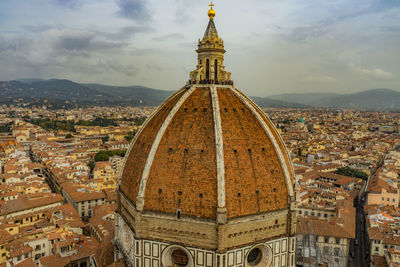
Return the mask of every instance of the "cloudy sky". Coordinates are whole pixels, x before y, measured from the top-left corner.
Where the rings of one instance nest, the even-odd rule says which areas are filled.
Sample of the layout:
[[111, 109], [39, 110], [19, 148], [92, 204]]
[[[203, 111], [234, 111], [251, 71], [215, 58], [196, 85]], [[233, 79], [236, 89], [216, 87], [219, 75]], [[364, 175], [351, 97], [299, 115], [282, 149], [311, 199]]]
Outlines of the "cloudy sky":
[[[209, 2], [205, 0], [24, 0], [12, 1], [0, 0], [0, 80], [9, 80], [19, 78], [65, 78], [80, 82], [94, 82], [115, 85], [142, 85], [165, 90], [176, 90], [187, 81], [189, 71], [195, 69], [197, 39], [202, 36], [208, 22], [207, 11]], [[216, 0], [216, 23], [220, 36], [224, 39], [227, 52], [225, 59], [226, 68], [231, 71], [235, 84], [247, 94], [261, 96], [283, 93], [300, 92], [334, 92], [343, 93], [360, 91], [373, 88], [389, 88], [400, 90], [400, 0], [240, 0]]]

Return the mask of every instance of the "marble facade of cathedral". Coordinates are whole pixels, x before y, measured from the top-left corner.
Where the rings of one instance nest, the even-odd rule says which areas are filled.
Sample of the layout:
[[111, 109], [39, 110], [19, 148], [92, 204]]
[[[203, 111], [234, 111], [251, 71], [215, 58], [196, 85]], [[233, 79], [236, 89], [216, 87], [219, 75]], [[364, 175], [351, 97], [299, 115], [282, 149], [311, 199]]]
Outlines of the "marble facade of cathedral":
[[223, 63], [225, 51], [223, 41], [219, 38], [214, 22], [215, 12], [211, 6], [209, 13], [209, 23], [203, 38], [198, 45], [198, 64], [196, 70], [191, 72], [189, 83], [166, 100], [148, 119], [134, 139], [128, 151], [119, 183], [115, 238], [115, 259], [124, 258], [128, 266], [143, 267], [236, 267], [295, 266], [295, 208], [294, 171], [283, 141], [273, 124], [261, 109], [233, 85], [230, 73], [226, 71]]

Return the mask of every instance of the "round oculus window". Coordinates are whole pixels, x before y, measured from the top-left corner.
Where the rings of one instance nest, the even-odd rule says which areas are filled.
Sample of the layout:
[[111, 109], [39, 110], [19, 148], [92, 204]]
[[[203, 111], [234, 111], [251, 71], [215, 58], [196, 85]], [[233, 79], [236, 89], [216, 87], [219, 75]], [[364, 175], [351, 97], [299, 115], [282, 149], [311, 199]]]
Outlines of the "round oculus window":
[[180, 249], [177, 249], [173, 251], [171, 255], [172, 261], [172, 262], [174, 265], [175, 266], [184, 267], [188, 265], [189, 261], [188, 255], [184, 251]]
[[247, 263], [252, 266], [256, 266], [257, 265], [261, 262], [262, 258], [262, 252], [259, 248], [255, 248], [251, 250], [247, 257]]

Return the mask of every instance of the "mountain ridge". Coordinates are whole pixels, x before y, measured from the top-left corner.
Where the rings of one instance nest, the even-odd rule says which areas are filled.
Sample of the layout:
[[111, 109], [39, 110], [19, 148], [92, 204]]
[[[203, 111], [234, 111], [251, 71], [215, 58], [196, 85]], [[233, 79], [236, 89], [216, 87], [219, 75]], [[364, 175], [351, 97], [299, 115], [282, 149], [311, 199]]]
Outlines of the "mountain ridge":
[[[68, 108], [81, 105], [90, 105], [111, 106], [115, 105], [130, 106], [156, 106], [160, 104], [175, 91], [160, 90], [142, 86], [118, 86], [106, 85], [95, 83], [78, 83], [65, 79], [55, 79], [45, 80], [33, 78], [8, 81], [0, 81], [0, 104], [22, 103], [27, 102], [37, 105], [49, 103], [58, 108]], [[320, 93], [299, 93], [274, 95], [266, 97], [260, 97], [250, 96], [254, 102], [262, 107], [281, 108], [348, 108], [364, 110], [395, 111], [400, 111], [400, 92], [395, 90], [383, 88], [378, 88], [350, 94]]]
[[313, 107], [342, 108], [377, 111], [400, 111], [400, 91], [386, 88], [376, 88], [359, 92], [346, 94], [322, 93], [306, 93], [284, 94], [268, 96], [270, 98], [275, 100], [286, 101], [313, 106]]

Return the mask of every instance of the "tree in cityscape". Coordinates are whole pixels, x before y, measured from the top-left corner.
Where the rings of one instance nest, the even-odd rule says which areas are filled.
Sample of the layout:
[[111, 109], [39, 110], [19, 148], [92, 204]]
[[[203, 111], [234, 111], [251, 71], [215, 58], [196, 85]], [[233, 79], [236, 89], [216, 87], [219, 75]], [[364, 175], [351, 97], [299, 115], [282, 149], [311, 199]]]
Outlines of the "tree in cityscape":
[[63, 121], [58, 120], [44, 119], [28, 119], [27, 122], [37, 125], [46, 130], [59, 130], [72, 132], [76, 132], [75, 125], [73, 121], [69, 121], [61, 120]]
[[124, 157], [126, 152], [126, 150], [108, 150], [106, 151], [104, 150], [97, 152], [94, 158], [95, 163], [96, 162], [103, 161], [108, 161], [110, 157], [117, 155], [121, 157]]
[[368, 178], [368, 175], [364, 172], [354, 169], [348, 166], [339, 168], [338, 169], [335, 173], [341, 175], [353, 177], [358, 178], [365, 180], [369, 179]]
[[102, 140], [103, 144], [109, 141], [109, 136], [104, 136], [106, 137], [102, 137]]
[[131, 142], [134, 137], [136, 133], [136, 131], [133, 131], [128, 134], [129, 135], [124, 136], [125, 140], [129, 142]]
[[118, 125], [115, 119], [100, 118], [98, 117], [91, 121], [85, 120], [79, 120], [76, 124], [76, 125], [83, 126], [99, 126], [103, 127], [114, 126], [118, 126]]
[[302, 148], [298, 148], [297, 154], [300, 158], [302, 155]]
[[95, 167], [96, 162], [94, 160], [90, 160], [88, 164], [88, 168], [89, 166], [91, 173]]
[[0, 125], [0, 132], [11, 132], [11, 126], [12, 124], [10, 123], [8, 124]]

